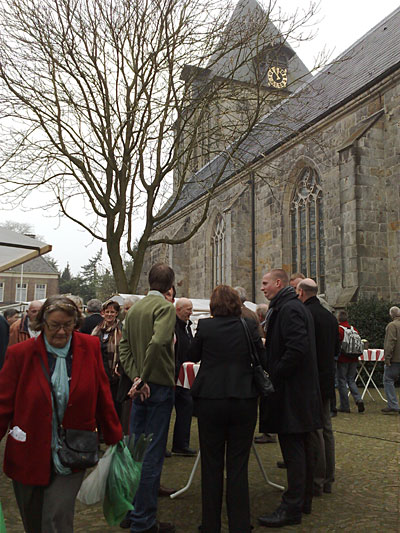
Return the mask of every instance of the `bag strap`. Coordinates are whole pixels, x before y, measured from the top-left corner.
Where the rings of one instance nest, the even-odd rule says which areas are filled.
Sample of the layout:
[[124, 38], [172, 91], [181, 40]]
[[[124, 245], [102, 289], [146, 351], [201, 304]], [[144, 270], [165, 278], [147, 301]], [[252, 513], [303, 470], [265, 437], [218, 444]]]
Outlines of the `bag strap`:
[[246, 338], [249, 349], [249, 351], [251, 362], [254, 366], [256, 366], [260, 365], [260, 363], [256, 349], [254, 342], [250, 334], [246, 321], [242, 318], [240, 318], [242, 324], [245, 331]]
[[54, 391], [51, 380], [42, 359], [39, 354], [39, 360], [43, 370], [43, 372], [49, 384], [51, 393], [53, 400], [53, 408], [55, 412], [56, 416], [57, 422], [58, 427], [61, 427], [60, 421], [58, 415], [57, 405], [55, 396]]

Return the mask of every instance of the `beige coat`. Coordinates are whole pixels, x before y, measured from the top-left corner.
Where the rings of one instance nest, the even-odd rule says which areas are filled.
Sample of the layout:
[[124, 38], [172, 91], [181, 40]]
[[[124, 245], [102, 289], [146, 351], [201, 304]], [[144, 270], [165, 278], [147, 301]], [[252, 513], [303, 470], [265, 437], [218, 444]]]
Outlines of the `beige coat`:
[[400, 362], [400, 317], [396, 317], [395, 319], [386, 326], [386, 331], [384, 343], [385, 361], [386, 364], [394, 362]]

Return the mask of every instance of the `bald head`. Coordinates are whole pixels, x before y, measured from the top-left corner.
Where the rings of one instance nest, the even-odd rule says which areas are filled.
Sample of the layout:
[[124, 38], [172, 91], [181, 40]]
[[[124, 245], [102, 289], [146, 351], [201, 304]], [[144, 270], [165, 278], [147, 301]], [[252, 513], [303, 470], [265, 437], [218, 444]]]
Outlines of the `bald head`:
[[35, 320], [36, 316], [43, 305], [43, 302], [39, 301], [32, 301], [29, 305], [27, 312], [28, 317], [31, 322]]
[[315, 281], [310, 278], [305, 278], [297, 283], [296, 291], [300, 300], [304, 302], [310, 298], [317, 295], [318, 287]]
[[176, 305], [176, 314], [181, 321], [187, 322], [189, 319], [192, 313], [193, 309], [193, 305], [190, 299], [186, 298], [181, 298], [177, 300]]

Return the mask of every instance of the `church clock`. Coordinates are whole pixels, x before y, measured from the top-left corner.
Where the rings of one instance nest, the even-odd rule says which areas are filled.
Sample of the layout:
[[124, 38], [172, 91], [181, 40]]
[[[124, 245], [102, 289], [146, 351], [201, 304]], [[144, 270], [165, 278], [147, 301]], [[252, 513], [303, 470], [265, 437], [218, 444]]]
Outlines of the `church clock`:
[[269, 68], [267, 73], [268, 81], [269, 85], [275, 88], [279, 89], [283, 88], [287, 86], [287, 69], [275, 66]]

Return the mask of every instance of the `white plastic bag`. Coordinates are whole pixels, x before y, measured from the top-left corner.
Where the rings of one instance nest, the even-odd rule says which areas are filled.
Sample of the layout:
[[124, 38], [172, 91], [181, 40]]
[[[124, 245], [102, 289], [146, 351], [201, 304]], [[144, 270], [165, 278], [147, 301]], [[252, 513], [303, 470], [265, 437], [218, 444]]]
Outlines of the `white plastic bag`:
[[104, 500], [105, 491], [112, 458], [115, 445], [109, 447], [92, 472], [84, 480], [78, 493], [77, 498], [83, 503], [87, 505], [95, 504]]

